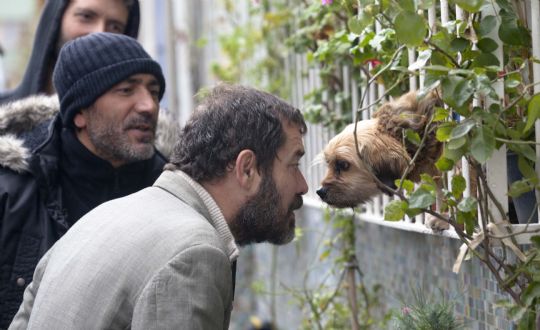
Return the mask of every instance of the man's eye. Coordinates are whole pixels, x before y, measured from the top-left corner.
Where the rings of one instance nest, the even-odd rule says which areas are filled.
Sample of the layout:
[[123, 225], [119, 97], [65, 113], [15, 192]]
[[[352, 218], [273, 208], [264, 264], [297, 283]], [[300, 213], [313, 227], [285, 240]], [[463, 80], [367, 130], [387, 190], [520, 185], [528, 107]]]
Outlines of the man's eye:
[[90, 13], [80, 12], [81, 13], [77, 13], [76, 16], [83, 20], [89, 20], [93, 17], [92, 16]]
[[120, 24], [112, 23], [114, 24], [110, 24], [108, 28], [108, 32], [119, 33], [123, 33], [124, 31], [124, 27]]
[[132, 88], [127, 88], [128, 87], [124, 88], [118, 88], [116, 91], [121, 94], [130, 94], [132, 92]]

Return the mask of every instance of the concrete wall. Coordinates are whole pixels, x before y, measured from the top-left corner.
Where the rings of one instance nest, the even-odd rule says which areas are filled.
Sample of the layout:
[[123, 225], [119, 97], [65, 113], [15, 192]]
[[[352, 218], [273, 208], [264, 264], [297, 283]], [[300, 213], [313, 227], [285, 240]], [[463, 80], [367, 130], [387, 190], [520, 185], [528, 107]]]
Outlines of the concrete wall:
[[[458, 239], [403, 230], [358, 220], [356, 251], [367, 289], [381, 283], [383, 289], [379, 297], [382, 309], [387, 311], [391, 309], [400, 310], [402, 301], [412, 301], [413, 291], [421, 287], [428, 293], [439, 294], [440, 290], [456, 302], [455, 315], [466, 321], [466, 329], [492, 330], [514, 328], [507, 319], [504, 310], [495, 308], [496, 301], [507, 298], [498, 288], [495, 280], [483, 265], [474, 260], [464, 262], [460, 274], [453, 274], [452, 268], [461, 244]], [[307, 304], [301, 305], [292, 292], [320, 289], [320, 293], [335, 284], [340, 271], [331, 260], [336, 254], [323, 261], [319, 260], [326, 239], [330, 239], [336, 234], [332, 226], [323, 220], [321, 208], [308, 200], [297, 218], [297, 226], [303, 227], [303, 237], [290, 244], [277, 248], [267, 244], [261, 244], [242, 249], [238, 265], [237, 296], [233, 313], [231, 329], [248, 329], [249, 317], [255, 315], [263, 319], [272, 319], [272, 299], [275, 299], [275, 318], [280, 329], [300, 329], [302, 320], [307, 315]], [[272, 251], [276, 251], [278, 272], [275, 282], [275, 295], [270, 292], [272, 280], [271, 269]], [[326, 286], [319, 286], [326, 277]]]

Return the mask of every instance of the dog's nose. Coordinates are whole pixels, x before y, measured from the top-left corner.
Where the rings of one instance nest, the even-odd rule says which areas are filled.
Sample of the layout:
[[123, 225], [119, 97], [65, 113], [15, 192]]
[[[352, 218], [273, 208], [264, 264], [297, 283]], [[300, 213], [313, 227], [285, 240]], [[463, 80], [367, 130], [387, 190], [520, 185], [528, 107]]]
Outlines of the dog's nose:
[[327, 195], [328, 189], [326, 187], [322, 187], [320, 188], [316, 191], [319, 196], [322, 200], [326, 200], [325, 199]]

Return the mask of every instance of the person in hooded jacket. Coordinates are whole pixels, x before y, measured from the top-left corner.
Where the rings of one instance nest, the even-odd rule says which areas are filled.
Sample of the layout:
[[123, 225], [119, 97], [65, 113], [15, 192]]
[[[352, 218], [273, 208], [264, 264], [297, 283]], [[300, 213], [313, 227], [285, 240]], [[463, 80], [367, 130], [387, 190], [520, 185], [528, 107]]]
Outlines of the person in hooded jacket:
[[152, 59], [135, 39], [121, 34], [93, 33], [69, 42], [62, 48], [54, 71], [53, 80], [60, 102], [60, 112], [51, 123], [46, 139], [34, 150], [21, 154], [14, 151], [22, 146], [22, 141], [6, 136], [0, 140], [0, 251], [0, 329], [6, 329], [21, 303], [25, 287], [29, 284], [38, 261], [53, 244], [83, 215], [96, 206], [106, 201], [128, 195], [153, 184], [163, 169], [167, 159], [154, 147], [160, 100], [164, 93], [165, 81], [159, 64]]
[[77, 37], [96, 32], [103, 32], [122, 33], [137, 39], [139, 29], [140, 17], [139, 0], [48, 0], [45, 5], [38, 24], [29, 61], [20, 84], [14, 89], [0, 94], [0, 104], [25, 98], [31, 95], [40, 94], [54, 95], [54, 88], [52, 82], [52, 74], [58, 55], [59, 51], [64, 43]]

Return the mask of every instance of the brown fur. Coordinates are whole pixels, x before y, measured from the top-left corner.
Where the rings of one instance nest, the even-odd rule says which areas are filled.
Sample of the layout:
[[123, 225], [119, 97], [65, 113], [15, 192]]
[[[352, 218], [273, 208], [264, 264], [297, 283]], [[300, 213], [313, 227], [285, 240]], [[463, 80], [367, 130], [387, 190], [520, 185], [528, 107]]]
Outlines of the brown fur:
[[[430, 121], [435, 106], [438, 102], [437, 92], [432, 92], [420, 100], [415, 91], [403, 95], [397, 100], [383, 104], [371, 119], [358, 122], [356, 132], [360, 159], [358, 155], [354, 137], [355, 124], [351, 124], [329, 142], [323, 152], [325, 160], [328, 166], [328, 170], [322, 182], [322, 187], [317, 192], [323, 201], [338, 208], [353, 207], [366, 202], [382, 192], [380, 182], [392, 187], [394, 180], [401, 178], [407, 169], [418, 148], [415, 144], [408, 142], [404, 135], [406, 129], [412, 129], [422, 137], [426, 132], [426, 126]], [[442, 145], [435, 137], [435, 131], [432, 126], [428, 131], [424, 146], [411, 166], [407, 178], [415, 182], [420, 181], [420, 174], [425, 173], [435, 176], [440, 176], [434, 162], [440, 157], [442, 150]], [[344, 163], [349, 164], [347, 169], [340, 168]]]

